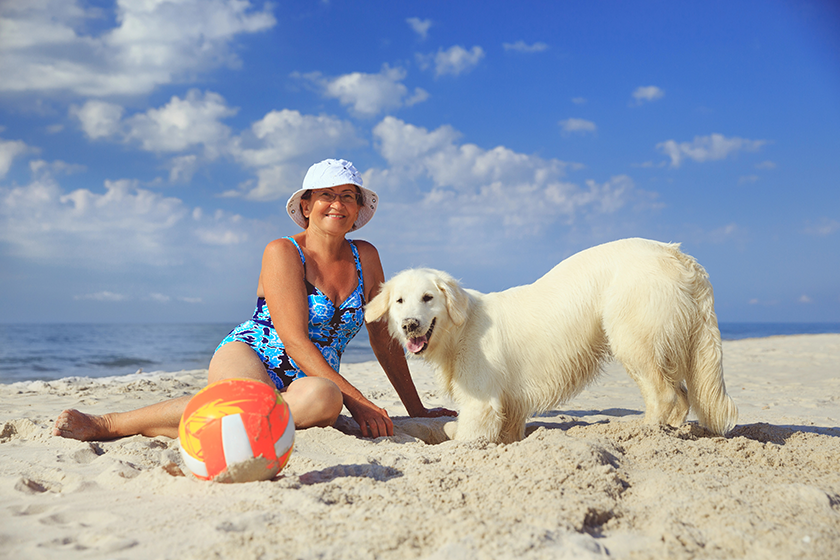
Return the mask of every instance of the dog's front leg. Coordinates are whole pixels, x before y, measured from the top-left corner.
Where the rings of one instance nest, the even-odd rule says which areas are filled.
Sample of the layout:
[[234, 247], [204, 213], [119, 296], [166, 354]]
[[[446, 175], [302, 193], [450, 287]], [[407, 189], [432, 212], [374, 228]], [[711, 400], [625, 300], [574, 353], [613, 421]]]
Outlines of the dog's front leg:
[[500, 442], [501, 429], [504, 423], [501, 401], [495, 397], [486, 401], [465, 397], [459, 401], [460, 407], [458, 419], [453, 439], [462, 440], [471, 440], [483, 437], [492, 442]]

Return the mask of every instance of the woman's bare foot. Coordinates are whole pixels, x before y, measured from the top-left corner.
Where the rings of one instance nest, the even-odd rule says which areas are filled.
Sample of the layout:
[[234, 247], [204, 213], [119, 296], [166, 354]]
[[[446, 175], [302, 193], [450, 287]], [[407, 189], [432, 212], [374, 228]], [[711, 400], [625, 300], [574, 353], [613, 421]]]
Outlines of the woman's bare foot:
[[74, 409], [64, 410], [58, 417], [52, 435], [84, 441], [105, 440], [112, 439], [118, 436], [113, 432], [108, 416], [101, 416], [83, 413]]

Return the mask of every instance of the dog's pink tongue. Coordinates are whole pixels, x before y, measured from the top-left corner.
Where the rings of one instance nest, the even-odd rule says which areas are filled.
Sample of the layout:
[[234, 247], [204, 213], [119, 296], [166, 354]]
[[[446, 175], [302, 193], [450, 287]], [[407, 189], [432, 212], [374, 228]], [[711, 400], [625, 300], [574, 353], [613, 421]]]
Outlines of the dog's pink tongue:
[[417, 353], [422, 350], [425, 345], [427, 341], [426, 335], [421, 337], [413, 338], [407, 340], [406, 347], [409, 352], [413, 354]]

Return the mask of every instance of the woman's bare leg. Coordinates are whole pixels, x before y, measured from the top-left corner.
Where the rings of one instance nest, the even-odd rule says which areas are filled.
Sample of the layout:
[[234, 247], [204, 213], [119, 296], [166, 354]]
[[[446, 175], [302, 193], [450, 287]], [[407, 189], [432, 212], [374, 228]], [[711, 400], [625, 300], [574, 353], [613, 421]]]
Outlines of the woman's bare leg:
[[[58, 417], [53, 431], [54, 435], [83, 441], [104, 440], [140, 434], [148, 437], [163, 436], [177, 438], [180, 419], [191, 396], [187, 395], [126, 412], [105, 414], [101, 416], [83, 413], [75, 409], [65, 410]], [[290, 408], [296, 427], [301, 429], [314, 426], [332, 426], [340, 413], [343, 402], [341, 392], [333, 382], [320, 378], [303, 378], [292, 383], [282, 396]], [[241, 342], [235, 341], [225, 345], [216, 352], [209, 365], [208, 384], [229, 378], [251, 378], [275, 387], [259, 358], [249, 346]]]
[[[296, 428], [301, 429], [317, 426], [324, 427], [333, 425], [341, 412], [343, 404], [343, 397], [337, 385], [330, 380], [314, 377], [306, 377], [293, 381], [283, 393], [283, 399], [289, 405]], [[253, 350], [246, 344], [239, 342], [232, 342], [219, 349], [210, 364], [209, 382], [236, 377], [243, 377], [256, 379], [274, 387], [274, 383], [268, 375], [262, 362]]]
[[[131, 411], [105, 414], [101, 416], [83, 413], [74, 409], [62, 411], [57, 420], [52, 434], [58, 436], [86, 441], [95, 440], [105, 440], [140, 434], [149, 437], [161, 435], [177, 439], [180, 419], [187, 404], [192, 396], [189, 395], [168, 400]], [[238, 342], [233, 342], [224, 346], [216, 353], [211, 362], [207, 381], [212, 382], [231, 377], [251, 377], [273, 385], [258, 357], [246, 344]]]
[[178, 427], [182, 413], [191, 397], [190, 395], [168, 400], [131, 411], [119, 413], [109, 413], [101, 416], [83, 413], [75, 409], [65, 410], [58, 416], [52, 435], [85, 441], [106, 440], [140, 434], [148, 437], [165, 436], [172, 438], [178, 438]]

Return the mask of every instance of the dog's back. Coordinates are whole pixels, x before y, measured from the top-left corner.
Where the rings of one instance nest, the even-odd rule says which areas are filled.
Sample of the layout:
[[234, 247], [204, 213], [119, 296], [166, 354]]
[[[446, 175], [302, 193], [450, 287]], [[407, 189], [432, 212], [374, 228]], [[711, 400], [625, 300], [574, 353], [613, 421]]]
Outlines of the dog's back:
[[644, 307], [652, 292], [670, 289], [668, 285], [656, 287], [657, 269], [659, 277], [670, 263], [666, 262], [679, 247], [642, 239], [627, 239], [600, 245], [575, 254], [561, 262], [534, 283], [490, 294], [477, 294], [480, 302], [475, 313], [494, 325], [494, 329], [478, 329], [485, 352], [504, 346], [519, 349], [499, 356], [507, 362], [499, 365], [510, 371], [528, 370], [528, 378], [548, 378], [555, 386], [558, 367], [569, 382], [546, 398], [540, 410], [576, 395], [599, 370], [599, 366], [610, 351], [605, 325], [612, 316], [632, 307]]

